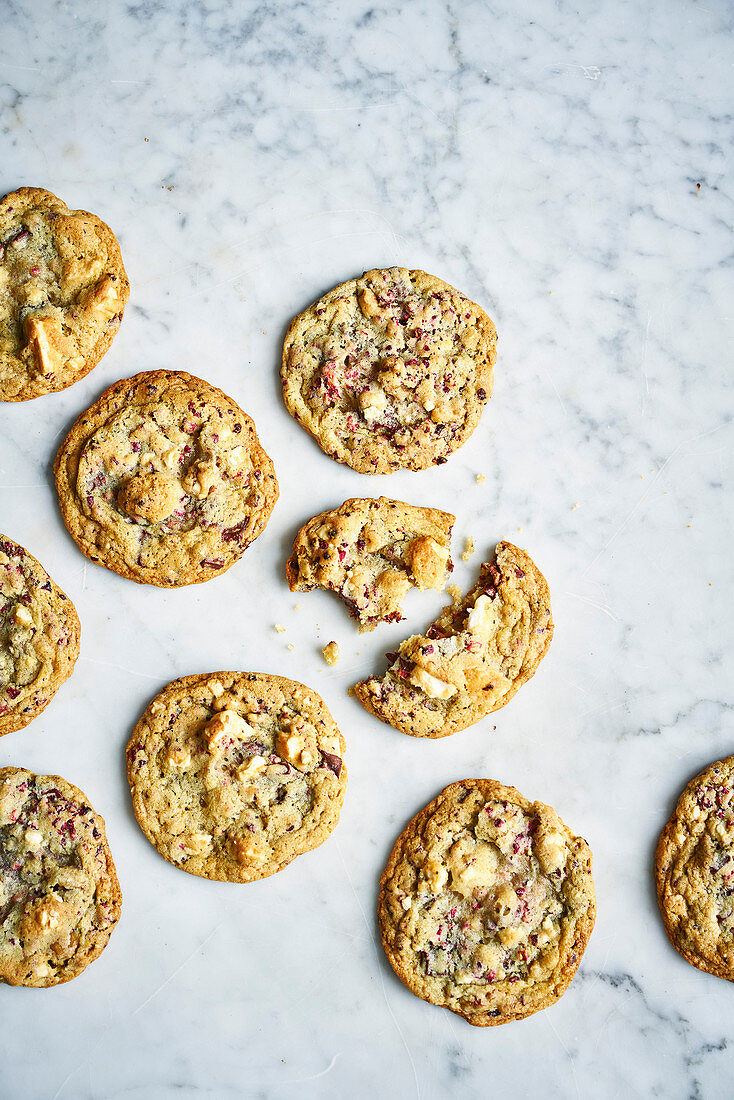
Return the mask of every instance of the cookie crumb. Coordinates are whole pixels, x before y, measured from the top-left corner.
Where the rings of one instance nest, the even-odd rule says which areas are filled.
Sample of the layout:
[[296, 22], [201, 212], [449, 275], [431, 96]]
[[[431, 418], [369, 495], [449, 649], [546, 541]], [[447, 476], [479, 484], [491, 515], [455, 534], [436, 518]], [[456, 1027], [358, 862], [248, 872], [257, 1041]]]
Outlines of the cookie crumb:
[[295, 604], [294, 607], [295, 611], [296, 609], [297, 611], [302, 609], [302, 605], [298, 604]]
[[277, 633], [283, 633], [286, 631], [286, 627], [283, 624], [277, 623], [275, 625], [274, 623], [274, 628]]
[[295, 650], [295, 646], [293, 643], [289, 643], [287, 647], [289, 651], [293, 651]]
[[485, 482], [486, 480], [486, 476], [482, 473], [477, 473], [476, 476], [476, 480], [477, 484], [481, 484]]
[[354, 686], [350, 686], [347, 690], [347, 693], [350, 698], [355, 698], [356, 694]]
[[472, 536], [468, 536], [466, 542], [466, 546], [464, 551], [462, 555], [462, 561], [468, 562], [475, 551], [474, 541]]
[[571, 506], [571, 510], [577, 510], [580, 506], [578, 502], [576, 503], [575, 503]]
[[329, 666], [333, 666], [338, 662], [340, 654], [339, 650], [339, 646], [337, 642], [332, 640], [323, 647], [322, 652], [325, 661]]

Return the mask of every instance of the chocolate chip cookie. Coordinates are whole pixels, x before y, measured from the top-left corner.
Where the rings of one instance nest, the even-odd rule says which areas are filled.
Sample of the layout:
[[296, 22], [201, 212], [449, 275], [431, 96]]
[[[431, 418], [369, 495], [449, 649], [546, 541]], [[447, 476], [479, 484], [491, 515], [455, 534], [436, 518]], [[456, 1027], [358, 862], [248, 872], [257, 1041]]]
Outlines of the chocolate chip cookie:
[[428, 273], [397, 268], [370, 271], [333, 289], [292, 321], [284, 342], [282, 369], [283, 396], [289, 412], [309, 431], [329, 456], [361, 473], [382, 474], [398, 469], [421, 470], [443, 462], [470, 437], [492, 392], [497, 336], [495, 326], [483, 310], [454, 288]]
[[595, 923], [595, 904], [591, 852], [586, 842], [568, 829], [550, 806], [527, 800], [517, 790], [488, 779], [469, 779], [450, 785], [411, 821], [396, 843], [380, 882], [378, 917], [385, 952], [397, 976], [416, 996], [459, 1014], [474, 1026], [492, 1026], [524, 1018], [554, 1003], [563, 995], [577, 970]]
[[83, 792], [59, 776], [39, 776], [19, 767], [0, 768], [0, 984], [50, 987], [74, 979], [103, 951], [121, 914], [121, 894], [102, 818], [93, 810]]
[[80, 624], [74, 605], [33, 556], [6, 536], [0, 534], [0, 736], [22, 728], [32, 721], [45, 707], [59, 688], [72, 673], [80, 649]]
[[134, 581], [168, 588], [203, 582], [226, 571], [264, 530], [279, 493], [272, 462], [259, 443], [254, 423], [228, 396], [205, 381], [182, 371], [151, 371], [114, 384], [76, 422], [57, 454], [55, 466], [56, 485], [64, 523], [80, 548], [90, 559]]
[[337, 592], [359, 623], [361, 631], [372, 631], [378, 622], [402, 620], [401, 601], [412, 586], [422, 590], [443, 587], [448, 573], [452, 568], [449, 549], [454, 516], [440, 510], [413, 506], [381, 496], [377, 499], [354, 498], [346, 501], [337, 509], [321, 513], [309, 520], [297, 535], [291, 556], [286, 563], [286, 575], [291, 591], [306, 591], [321, 588]]
[[283, 677], [243, 672], [222, 672], [185, 677], [171, 683], [154, 699], [138, 723], [127, 748], [127, 771], [135, 813], [146, 836], [165, 859], [191, 874], [211, 879], [244, 883], [272, 875], [300, 855], [322, 844], [336, 826], [346, 789], [347, 773], [343, 761], [345, 743], [323, 700], [309, 688]]
[[109, 347], [119, 327], [129, 295], [129, 285], [117, 240], [111, 229], [96, 216], [85, 211], [70, 211], [64, 202], [46, 190], [26, 187], [6, 195], [0, 202], [0, 401], [20, 401], [61, 390], [73, 384], [94, 368]]
[[446, 608], [423, 635], [414, 635], [400, 645], [398, 652], [386, 655], [393, 663], [382, 678], [372, 676], [355, 685], [355, 692], [363, 706], [381, 720], [412, 736], [437, 738], [447, 736], [472, 725], [491, 712], [505, 705], [533, 674], [552, 641], [553, 625], [548, 587], [545, 579], [527, 554], [508, 542], [499, 542], [494, 559], [482, 565], [478, 581], [462, 601]]
[[708, 766], [687, 785], [671, 818], [662, 831], [656, 852], [655, 871], [658, 899], [667, 934], [674, 947], [692, 965], [708, 973], [734, 981], [734, 757], [727, 757]]

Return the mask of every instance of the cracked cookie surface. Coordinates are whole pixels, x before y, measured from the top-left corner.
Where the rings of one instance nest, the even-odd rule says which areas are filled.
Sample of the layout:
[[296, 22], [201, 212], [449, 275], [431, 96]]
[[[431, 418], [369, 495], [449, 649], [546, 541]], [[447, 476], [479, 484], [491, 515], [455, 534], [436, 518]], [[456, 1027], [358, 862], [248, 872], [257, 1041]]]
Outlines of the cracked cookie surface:
[[427, 273], [395, 268], [370, 271], [333, 289], [292, 321], [285, 338], [281, 373], [285, 405], [298, 422], [309, 431], [328, 455], [362, 473], [388, 473], [400, 468], [419, 470], [442, 463], [470, 437], [492, 392], [497, 337], [494, 324], [482, 309], [450, 285]]
[[525, 799], [517, 790], [488, 779], [469, 779], [450, 785], [411, 821], [396, 843], [380, 882], [378, 917], [385, 952], [398, 977], [418, 998], [449, 1008], [475, 1026], [491, 1026], [526, 1017], [554, 1003], [565, 992], [578, 967], [594, 925], [595, 907], [591, 852], [586, 842], [568, 829], [551, 807]]
[[297, 535], [292, 553], [286, 564], [286, 574], [291, 591], [307, 591], [322, 588], [336, 592], [359, 622], [361, 631], [371, 631], [380, 622], [402, 620], [401, 601], [412, 586], [422, 590], [442, 587], [452, 566], [449, 550], [454, 515], [434, 509], [414, 506], [381, 497], [350, 499], [334, 510], [321, 513], [308, 521]]
[[96, 216], [85, 211], [72, 211], [52, 193], [38, 188], [22, 188], [5, 196], [0, 203], [0, 401], [26, 400], [67, 388], [89, 373], [107, 351], [119, 327], [129, 295], [129, 285], [117, 240], [111, 229]]
[[345, 743], [322, 698], [302, 684], [277, 676], [240, 672], [222, 672], [185, 677], [171, 683], [154, 699], [139, 722], [127, 747], [127, 770], [136, 818], [148, 839], [165, 859], [193, 875], [224, 881], [249, 882], [276, 873], [301, 854], [321, 845], [336, 826], [345, 793], [347, 774], [343, 761]]
[[727, 757], [708, 766], [686, 786], [671, 818], [662, 831], [656, 852], [655, 871], [658, 899], [666, 931], [672, 944], [687, 961], [701, 970], [734, 981], [734, 757]]
[[228, 396], [205, 381], [185, 372], [151, 371], [118, 382], [103, 393], [97, 402], [79, 417], [57, 454], [55, 465], [56, 485], [64, 523], [82, 551], [91, 559], [136, 582], [171, 587], [203, 582], [226, 571], [265, 528], [279, 493], [272, 462], [260, 445], [253, 421]]
[[106, 837], [103, 819], [93, 810], [83, 792], [59, 776], [38, 776], [22, 768], [0, 768], [0, 983], [47, 988], [76, 978], [103, 951], [121, 914], [121, 893]]
[[548, 585], [528, 554], [507, 542], [498, 543], [494, 560], [482, 565], [477, 583], [460, 602], [447, 607], [423, 635], [414, 635], [401, 644], [397, 653], [387, 654], [393, 663], [382, 678], [372, 676], [355, 685], [355, 693], [364, 707], [382, 721], [411, 736], [438, 738], [447, 736], [472, 725], [491, 712], [505, 705], [534, 673], [551, 642], [553, 626]]
[[0, 534], [0, 736], [25, 727], [40, 713], [72, 672], [79, 653], [81, 628], [75, 607], [37, 560], [23, 548], [5, 536]]

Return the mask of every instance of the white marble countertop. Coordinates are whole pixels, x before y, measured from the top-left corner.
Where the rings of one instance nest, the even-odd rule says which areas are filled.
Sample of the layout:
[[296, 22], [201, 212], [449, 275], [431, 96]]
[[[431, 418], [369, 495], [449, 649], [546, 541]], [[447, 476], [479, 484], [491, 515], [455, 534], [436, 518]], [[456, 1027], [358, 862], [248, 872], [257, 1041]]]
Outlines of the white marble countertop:
[[[734, 751], [732, 585], [731, 190], [732, 7], [723, 0], [605, 0], [580, 14], [574, 4], [407, 1], [401, 4], [144, 0], [129, 4], [8, 0], [1, 10], [1, 191], [36, 184], [102, 216], [118, 233], [132, 287], [129, 309], [112, 349], [89, 377], [61, 394], [0, 409], [0, 528], [31, 550], [75, 601], [83, 624], [82, 653], [74, 675], [40, 719], [0, 741], [0, 762], [63, 775], [86, 791], [105, 818], [124, 893], [124, 915], [103, 956], [73, 983], [48, 991], [0, 988], [0, 1098], [337, 1097], [722, 1097], [734, 1093], [732, 986], [689, 967], [668, 944], [655, 903], [651, 864], [656, 838], [686, 780], [707, 762]], [[398, 831], [450, 780], [490, 775], [550, 804], [592, 844], [599, 918], [579, 974], [559, 1004], [523, 1022], [481, 1030], [413, 997], [392, 974], [379, 945], [374, 914], [377, 880]], [[410, 630], [426, 626], [443, 600], [435, 593], [407, 598], [408, 622], [359, 637], [341, 605], [323, 593], [290, 595], [282, 571], [295, 530], [308, 516], [349, 496], [384, 494], [455, 511], [456, 581], [466, 588], [486, 552], [503, 536], [526, 547], [551, 582], [556, 638], [536, 676], [507, 707], [467, 731], [434, 743], [407, 738], [371, 719], [346, 691]], [[133, 820], [122, 753], [135, 720], [154, 693], [174, 676], [222, 668], [260, 669], [299, 678], [324, 695], [348, 741], [349, 788], [340, 826], [326, 844], [272, 878], [246, 887], [206, 882], [183, 874], [158, 857]], [[224, 388], [252, 415], [280, 478], [281, 496], [266, 532], [226, 576], [175, 592], [137, 586], [85, 561], [61, 524], [49, 473], [56, 448], [76, 414], [117, 378], [156, 367], [185, 368]], [[283, 409], [276, 368], [288, 319], [337, 281], [389, 264], [426, 268], [486, 306], [501, 335], [495, 392], [471, 441], [439, 470], [364, 478], [328, 460]], [[327, 669], [319, 648], [335, 637], [342, 661]], [[470, 533], [478, 551], [468, 565], [459, 556]]]

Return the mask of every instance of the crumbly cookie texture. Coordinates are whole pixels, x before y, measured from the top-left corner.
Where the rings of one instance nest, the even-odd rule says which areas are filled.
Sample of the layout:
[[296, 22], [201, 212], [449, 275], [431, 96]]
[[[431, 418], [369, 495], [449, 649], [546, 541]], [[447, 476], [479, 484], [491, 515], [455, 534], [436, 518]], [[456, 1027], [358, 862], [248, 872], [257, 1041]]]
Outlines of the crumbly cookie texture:
[[378, 916], [385, 952], [398, 977], [418, 997], [456, 1012], [474, 1026], [492, 1026], [523, 1018], [552, 1004], [562, 996], [577, 970], [595, 923], [595, 904], [591, 852], [586, 842], [568, 829], [550, 806], [526, 800], [517, 790], [488, 779], [469, 779], [450, 785], [411, 821], [396, 843], [380, 882]]
[[127, 748], [128, 777], [135, 813], [146, 836], [165, 859], [191, 874], [223, 881], [248, 882], [279, 872], [297, 856], [322, 844], [337, 824], [347, 782], [344, 741], [322, 698], [304, 685], [278, 676], [239, 672], [222, 672], [185, 677], [170, 684], [154, 699], [138, 723]]
[[71, 674], [79, 653], [81, 627], [74, 605], [33, 556], [6, 536], [0, 534], [0, 736], [22, 728], [32, 721], [45, 707], [59, 688]]
[[52, 193], [38, 188], [22, 188], [5, 196], [0, 202], [0, 401], [22, 401], [67, 388], [91, 371], [109, 347], [119, 327], [129, 295], [129, 285], [117, 240], [109, 227], [96, 216], [85, 211], [72, 211]]
[[388, 473], [401, 468], [420, 470], [443, 462], [470, 437], [492, 392], [497, 337], [495, 326], [483, 310], [454, 288], [428, 273], [397, 268], [374, 270], [338, 286], [293, 320], [285, 338], [282, 365], [283, 395], [288, 410], [330, 456], [361, 473]]
[[477, 583], [460, 602], [447, 606], [424, 635], [414, 635], [401, 644], [398, 652], [386, 655], [394, 662], [382, 678], [372, 676], [356, 685], [355, 692], [363, 706], [381, 720], [409, 735], [435, 738], [450, 735], [473, 724], [492, 711], [504, 706], [533, 674], [549, 646], [554, 631], [547, 582], [527, 554], [506, 541], [498, 543], [495, 559], [482, 565]]
[[0, 768], [0, 984], [50, 987], [74, 979], [103, 951], [121, 914], [121, 894], [102, 818], [93, 810], [83, 792], [59, 776], [39, 776], [19, 767]]
[[321, 588], [337, 592], [359, 623], [361, 631], [372, 631], [378, 622], [402, 620], [401, 601], [411, 587], [441, 589], [452, 566], [449, 547], [454, 516], [440, 510], [413, 506], [381, 496], [377, 499], [356, 498], [345, 501], [338, 509], [321, 513], [309, 520], [297, 535], [292, 553], [286, 564], [286, 575], [291, 591]]
[[91, 559], [136, 582], [173, 587], [203, 582], [226, 571], [264, 529], [279, 494], [272, 462], [259, 443], [254, 423], [228, 396], [205, 381], [185, 372], [151, 371], [114, 384], [76, 422], [57, 454], [55, 466], [56, 485], [64, 523], [82, 551]]
[[655, 871], [658, 899], [667, 934], [672, 944], [689, 963], [705, 972], [734, 981], [734, 755], [711, 764], [692, 780], [683, 791], [673, 815], [662, 831], [656, 852]]

